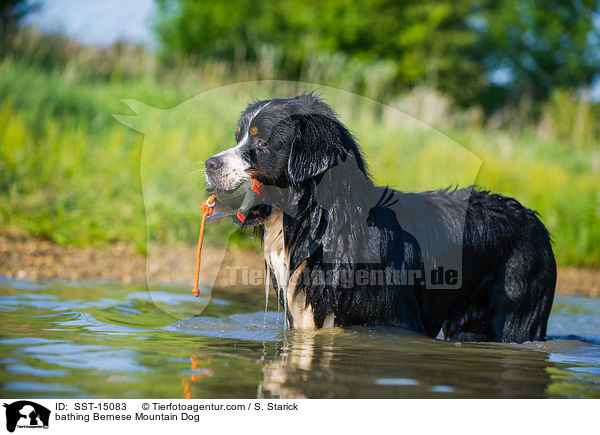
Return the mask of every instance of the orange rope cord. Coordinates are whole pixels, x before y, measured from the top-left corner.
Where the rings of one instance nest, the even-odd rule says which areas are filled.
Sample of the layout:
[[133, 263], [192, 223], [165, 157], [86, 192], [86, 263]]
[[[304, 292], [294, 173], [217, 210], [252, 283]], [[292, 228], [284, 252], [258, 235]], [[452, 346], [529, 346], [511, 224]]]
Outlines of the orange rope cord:
[[215, 205], [215, 201], [216, 195], [212, 194], [208, 198], [201, 206], [200, 208], [203, 214], [202, 218], [198, 243], [196, 257], [196, 264], [194, 285], [193, 292], [194, 296], [199, 297], [199, 290], [198, 286], [200, 269], [201, 251], [204, 233], [205, 222], [207, 217], [213, 213], [213, 209]]

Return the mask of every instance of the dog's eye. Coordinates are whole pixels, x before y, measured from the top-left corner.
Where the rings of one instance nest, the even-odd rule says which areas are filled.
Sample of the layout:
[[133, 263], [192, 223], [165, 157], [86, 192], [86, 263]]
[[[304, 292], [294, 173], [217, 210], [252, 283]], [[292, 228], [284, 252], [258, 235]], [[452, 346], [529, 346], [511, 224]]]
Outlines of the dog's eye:
[[262, 141], [257, 142], [259, 143], [259, 146], [264, 147], [268, 146], [267, 145], [267, 143]]

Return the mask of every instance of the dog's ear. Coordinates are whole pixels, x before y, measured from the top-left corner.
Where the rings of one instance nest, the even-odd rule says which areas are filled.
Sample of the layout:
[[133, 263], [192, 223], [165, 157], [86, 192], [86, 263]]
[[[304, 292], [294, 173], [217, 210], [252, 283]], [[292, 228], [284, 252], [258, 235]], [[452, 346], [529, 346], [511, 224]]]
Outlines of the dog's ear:
[[299, 184], [322, 173], [336, 165], [341, 154], [343, 138], [339, 123], [323, 115], [300, 115], [292, 117], [295, 128], [295, 134], [291, 145], [288, 163], [288, 173], [292, 184]]

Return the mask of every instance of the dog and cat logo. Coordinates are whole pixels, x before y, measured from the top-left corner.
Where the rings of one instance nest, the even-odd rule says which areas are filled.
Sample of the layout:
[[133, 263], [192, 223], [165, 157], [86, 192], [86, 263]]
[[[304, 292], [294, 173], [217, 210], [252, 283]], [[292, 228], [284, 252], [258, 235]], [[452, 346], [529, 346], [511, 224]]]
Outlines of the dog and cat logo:
[[22, 400], [7, 404], [2, 404], [6, 409], [6, 428], [10, 433], [14, 432], [16, 428], [25, 428], [29, 429], [44, 428], [48, 428], [51, 411], [43, 406], [31, 401]]

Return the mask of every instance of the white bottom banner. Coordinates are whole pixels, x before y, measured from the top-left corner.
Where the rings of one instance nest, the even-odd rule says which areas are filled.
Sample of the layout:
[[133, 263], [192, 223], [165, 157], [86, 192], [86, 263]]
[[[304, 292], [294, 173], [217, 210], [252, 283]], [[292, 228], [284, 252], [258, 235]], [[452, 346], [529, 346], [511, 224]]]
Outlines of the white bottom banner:
[[90, 399], [10, 399], [3, 400], [4, 408], [0, 433], [31, 434], [65, 434], [126, 433], [132, 431], [141, 431], [145, 434], [163, 434], [169, 431], [190, 430], [194, 433], [232, 433], [237, 430], [241, 433], [268, 433], [281, 430], [286, 434], [302, 433], [333, 434], [342, 431], [352, 433], [371, 433], [375, 430], [410, 433], [478, 433], [505, 434], [509, 431], [550, 434], [559, 433], [586, 433], [596, 427], [594, 412], [598, 409], [598, 400], [443, 400], [242, 400], [153, 400], [128, 399], [120, 400]]

